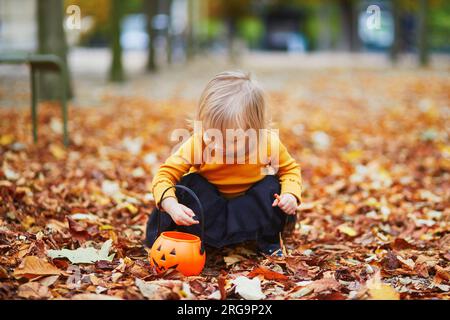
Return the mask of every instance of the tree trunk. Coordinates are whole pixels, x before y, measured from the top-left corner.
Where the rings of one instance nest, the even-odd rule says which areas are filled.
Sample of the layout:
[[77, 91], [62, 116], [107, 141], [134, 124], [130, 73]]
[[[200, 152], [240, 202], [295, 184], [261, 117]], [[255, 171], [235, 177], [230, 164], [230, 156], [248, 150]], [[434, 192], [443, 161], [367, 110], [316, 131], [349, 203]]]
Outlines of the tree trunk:
[[38, 52], [41, 54], [54, 54], [60, 57], [64, 63], [66, 79], [62, 84], [59, 75], [53, 72], [43, 73], [40, 76], [39, 97], [43, 100], [56, 100], [60, 97], [62, 89], [62, 85], [66, 86], [67, 97], [70, 98], [73, 96], [71, 85], [69, 68], [67, 62], [67, 45], [63, 25], [63, 20], [64, 12], [63, 1], [57, 0], [37, 0], [37, 7], [38, 35]]
[[340, 0], [339, 5], [341, 13], [342, 37], [342, 46], [347, 50], [353, 51], [357, 51], [360, 47], [359, 42], [357, 26], [357, 13], [354, 0]]
[[419, 0], [418, 27], [418, 38], [417, 36], [418, 41], [417, 46], [418, 46], [419, 62], [420, 66], [427, 66], [429, 62], [429, 51], [428, 36], [429, 38], [428, 29], [428, 7], [429, 5], [428, 0]]
[[401, 28], [400, 23], [400, 6], [398, 1], [392, 1], [392, 11], [394, 26], [394, 35], [393, 42], [390, 49], [390, 59], [392, 63], [396, 63], [398, 60], [398, 56], [400, 52], [401, 31], [400, 28]]
[[330, 50], [332, 45], [332, 30], [331, 26], [332, 8], [332, 4], [330, 1], [326, 0], [323, 4], [319, 6], [317, 14], [320, 22], [319, 26], [318, 45], [318, 50]]
[[237, 20], [234, 16], [230, 16], [227, 21], [228, 27], [228, 57], [230, 62], [234, 64], [238, 62], [238, 54], [239, 56], [237, 45]]
[[121, 0], [112, 0], [111, 6], [110, 21], [110, 45], [112, 53], [112, 60], [110, 70], [110, 75], [109, 79], [113, 82], [120, 82], [124, 81], [124, 73], [122, 61], [122, 49], [120, 41], [121, 27], [121, 22], [123, 14], [123, 6], [124, 2]]
[[147, 31], [149, 38], [148, 58], [147, 63], [147, 70], [153, 72], [157, 70], [156, 55], [155, 41], [156, 37], [156, 31], [153, 27], [152, 22], [154, 17], [158, 12], [158, 0], [145, 0], [144, 5], [144, 9], [147, 16]]
[[188, 25], [187, 29], [186, 46], [187, 46], [186, 51], [187, 59], [193, 59], [191, 58], [195, 55], [196, 49], [196, 40], [194, 32], [195, 14], [195, 6], [196, 8], [194, 1], [196, 0], [187, 0], [188, 4]]
[[172, 0], [166, 0], [165, 2], [164, 0], [165, 9], [166, 10], [164, 10], [168, 17], [168, 25], [166, 29], [166, 35], [165, 33], [166, 41], [166, 48], [167, 62], [169, 65], [172, 64], [172, 40], [173, 42], [171, 26], [172, 24]]

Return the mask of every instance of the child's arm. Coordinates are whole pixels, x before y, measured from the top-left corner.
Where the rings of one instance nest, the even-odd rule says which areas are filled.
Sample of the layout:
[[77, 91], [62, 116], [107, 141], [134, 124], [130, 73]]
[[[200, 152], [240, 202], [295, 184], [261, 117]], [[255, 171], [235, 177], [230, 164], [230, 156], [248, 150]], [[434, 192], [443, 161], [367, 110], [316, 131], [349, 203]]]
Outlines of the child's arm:
[[287, 149], [279, 139], [275, 138], [271, 147], [272, 159], [274, 156], [273, 152], [278, 152], [278, 169], [277, 174], [279, 178], [281, 186], [281, 196], [275, 199], [273, 204], [274, 206], [278, 205], [282, 210], [289, 214], [295, 214], [296, 208], [301, 202], [302, 181], [301, 176], [301, 170], [299, 164], [290, 155]]
[[162, 194], [167, 188], [176, 184], [187, 171], [188, 173], [194, 162], [194, 138], [191, 137], [174, 153], [160, 167], [152, 182], [153, 194], [157, 208], [161, 208], [171, 216], [175, 223], [179, 225], [187, 225], [196, 224], [199, 222], [191, 218], [195, 215], [192, 210], [183, 205], [178, 203], [174, 189], [170, 189], [164, 194], [164, 198], [161, 199]]

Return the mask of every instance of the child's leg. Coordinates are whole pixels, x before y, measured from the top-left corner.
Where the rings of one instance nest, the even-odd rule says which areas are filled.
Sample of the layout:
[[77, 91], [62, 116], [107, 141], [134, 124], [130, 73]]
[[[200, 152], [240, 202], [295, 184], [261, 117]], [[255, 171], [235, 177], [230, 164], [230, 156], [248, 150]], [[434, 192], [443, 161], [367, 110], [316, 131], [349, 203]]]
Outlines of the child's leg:
[[228, 211], [227, 228], [230, 239], [234, 241], [243, 240], [250, 240], [250, 236], [262, 243], [275, 244], [279, 243], [279, 234], [283, 229], [286, 222], [286, 214], [282, 212], [279, 207], [272, 207], [275, 193], [280, 193], [280, 184], [277, 176], [266, 176], [264, 179], [257, 183], [248, 190], [245, 195], [229, 201], [228, 206]]
[[[223, 224], [223, 220], [226, 215], [226, 200], [223, 198], [215, 187], [199, 174], [193, 173], [183, 177], [178, 184], [183, 185], [191, 189], [197, 196], [201, 202], [205, 213], [205, 234], [217, 232], [217, 224]], [[200, 225], [186, 226], [177, 226], [166, 212], [161, 212], [161, 225], [160, 229], [162, 233], [164, 231], [175, 230], [200, 235]], [[147, 223], [145, 245], [151, 247], [157, 236], [157, 218], [156, 211], [156, 207], [149, 218]], [[176, 189], [176, 195], [180, 203], [192, 209], [196, 215], [193, 219], [200, 220], [200, 213], [196, 202], [189, 194], [182, 190]]]

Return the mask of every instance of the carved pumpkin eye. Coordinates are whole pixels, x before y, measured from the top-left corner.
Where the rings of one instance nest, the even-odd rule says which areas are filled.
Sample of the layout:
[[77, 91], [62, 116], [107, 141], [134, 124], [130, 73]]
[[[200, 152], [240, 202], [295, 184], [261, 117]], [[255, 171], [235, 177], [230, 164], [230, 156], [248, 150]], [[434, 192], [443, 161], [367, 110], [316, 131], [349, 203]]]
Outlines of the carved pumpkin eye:
[[172, 255], [176, 255], [176, 251], [174, 247], [170, 253]]
[[161, 251], [161, 245], [159, 245], [157, 249], [157, 251]]

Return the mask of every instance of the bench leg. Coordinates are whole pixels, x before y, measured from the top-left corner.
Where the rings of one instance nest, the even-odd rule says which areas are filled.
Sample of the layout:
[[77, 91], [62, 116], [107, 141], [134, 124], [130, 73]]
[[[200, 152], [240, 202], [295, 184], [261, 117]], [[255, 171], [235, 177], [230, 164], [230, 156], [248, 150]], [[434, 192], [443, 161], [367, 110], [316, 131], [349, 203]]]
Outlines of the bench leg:
[[66, 82], [67, 80], [65, 76], [65, 72], [63, 70], [61, 73], [62, 82], [61, 80], [62, 85], [61, 94], [61, 106], [62, 110], [63, 126], [63, 133], [64, 145], [67, 147], [69, 145], [68, 128], [67, 102], [66, 87]]
[[37, 133], [38, 134], [37, 128], [38, 124], [37, 117], [37, 107], [38, 103], [37, 94], [37, 84], [38, 86], [37, 77], [37, 73], [36, 71], [32, 66], [30, 75], [31, 77], [31, 107], [32, 123], [32, 127], [33, 139], [34, 143], [37, 143], [38, 139]]

